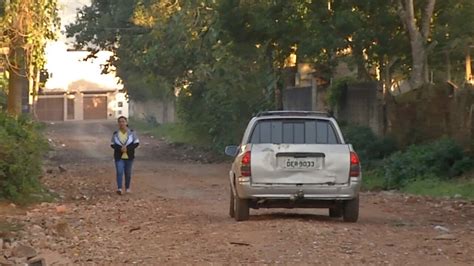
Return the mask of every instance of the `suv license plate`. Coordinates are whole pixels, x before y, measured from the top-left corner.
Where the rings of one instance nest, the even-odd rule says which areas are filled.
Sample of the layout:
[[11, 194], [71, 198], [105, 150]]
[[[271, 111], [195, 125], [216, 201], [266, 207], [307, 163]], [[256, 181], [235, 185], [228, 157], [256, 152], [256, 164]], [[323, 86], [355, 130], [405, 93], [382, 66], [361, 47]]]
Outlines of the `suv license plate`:
[[282, 168], [289, 169], [319, 169], [321, 164], [319, 158], [290, 158], [286, 157], [288, 158], [281, 158], [280, 165]]

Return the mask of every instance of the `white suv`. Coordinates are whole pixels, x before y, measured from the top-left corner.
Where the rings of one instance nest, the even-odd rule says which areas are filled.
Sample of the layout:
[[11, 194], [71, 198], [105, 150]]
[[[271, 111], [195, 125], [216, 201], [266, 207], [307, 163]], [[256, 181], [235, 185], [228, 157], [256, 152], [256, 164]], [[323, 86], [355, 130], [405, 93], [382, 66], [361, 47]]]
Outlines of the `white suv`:
[[334, 217], [342, 217], [345, 222], [356, 222], [359, 214], [359, 193], [361, 182], [361, 169], [359, 159], [351, 145], [345, 143], [340, 129], [335, 119], [324, 113], [297, 111], [274, 111], [260, 113], [250, 121], [239, 146], [228, 146], [225, 150], [226, 154], [235, 157], [229, 174], [231, 191], [230, 196], [230, 207], [229, 214], [238, 221], [247, 220], [249, 216], [249, 208], [329, 208], [329, 216]]

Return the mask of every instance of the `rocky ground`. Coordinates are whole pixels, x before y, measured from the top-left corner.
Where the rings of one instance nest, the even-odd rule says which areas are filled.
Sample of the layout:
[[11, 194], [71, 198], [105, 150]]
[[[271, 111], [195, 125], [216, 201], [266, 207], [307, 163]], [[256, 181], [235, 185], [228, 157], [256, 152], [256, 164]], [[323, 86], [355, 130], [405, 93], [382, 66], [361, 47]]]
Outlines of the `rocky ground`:
[[48, 135], [54, 149], [47, 162], [42, 182], [57, 195], [57, 200], [50, 203], [42, 203], [24, 208], [5, 203], [0, 206], [0, 265], [19, 265], [44, 260], [50, 265], [80, 264], [101, 265], [126, 265], [130, 264], [149, 265], [176, 264], [300, 264], [347, 265], [474, 265], [474, 203], [456, 199], [438, 199], [410, 196], [393, 192], [365, 193], [361, 194], [361, 213], [359, 222], [352, 224], [329, 218], [327, 210], [251, 210], [250, 221], [237, 223], [228, 216], [228, 163], [210, 163], [199, 154], [146, 136], [140, 136], [141, 143], [134, 169], [132, 193], [120, 196], [114, 193], [114, 168], [108, 143], [115, 124], [108, 122], [68, 122], [48, 125]]

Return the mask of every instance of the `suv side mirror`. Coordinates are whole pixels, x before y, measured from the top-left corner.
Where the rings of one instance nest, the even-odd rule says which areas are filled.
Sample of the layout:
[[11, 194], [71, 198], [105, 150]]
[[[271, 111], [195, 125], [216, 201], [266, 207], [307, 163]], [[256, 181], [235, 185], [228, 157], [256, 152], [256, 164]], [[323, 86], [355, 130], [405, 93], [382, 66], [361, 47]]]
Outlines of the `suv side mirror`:
[[227, 146], [225, 149], [225, 154], [229, 156], [235, 157], [237, 154], [239, 147], [234, 145], [230, 146]]

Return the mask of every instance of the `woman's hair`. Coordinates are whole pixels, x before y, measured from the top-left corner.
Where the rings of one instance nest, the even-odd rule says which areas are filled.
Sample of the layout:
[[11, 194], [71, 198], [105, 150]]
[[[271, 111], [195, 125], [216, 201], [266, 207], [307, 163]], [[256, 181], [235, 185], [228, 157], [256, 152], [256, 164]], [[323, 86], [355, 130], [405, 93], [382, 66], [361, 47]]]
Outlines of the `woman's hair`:
[[120, 119], [124, 119], [126, 122], [127, 123], [126, 126], [128, 129], [128, 119], [124, 116], [120, 116], [119, 118], [118, 116], [117, 122], [121, 121], [120, 120]]
[[127, 123], [128, 121], [128, 120], [125, 116], [122, 116], [118, 117], [117, 121], [119, 121], [120, 119], [124, 119]]

